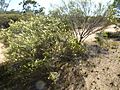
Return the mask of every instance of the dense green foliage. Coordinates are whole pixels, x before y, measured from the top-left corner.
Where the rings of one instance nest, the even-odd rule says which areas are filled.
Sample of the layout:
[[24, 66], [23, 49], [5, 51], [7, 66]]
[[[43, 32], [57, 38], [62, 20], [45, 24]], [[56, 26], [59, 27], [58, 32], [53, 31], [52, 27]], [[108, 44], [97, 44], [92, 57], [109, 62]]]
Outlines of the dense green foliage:
[[0, 28], [5, 28], [9, 27], [9, 23], [11, 20], [14, 21], [18, 21], [20, 19], [20, 15], [18, 14], [0, 14]]
[[10, 13], [12, 12], [7, 12], [3, 14], [0, 14], [0, 28], [7, 28], [11, 25], [8, 25], [12, 22], [14, 22], [18, 21], [23, 20], [27, 21], [28, 20], [33, 16], [36, 16], [34, 14], [28, 13], [22, 14], [19, 12]]
[[[63, 50], [67, 50], [66, 47], [67, 46], [69, 46], [70, 49], [69, 50], [73, 48], [71, 47], [77, 47], [77, 42], [75, 45], [75, 41], [73, 37], [72, 36], [71, 32], [69, 31], [69, 27], [63, 22], [62, 22], [58, 19], [51, 18], [42, 16], [39, 17], [31, 18], [31, 20], [27, 21], [16, 22], [15, 24], [11, 24], [11, 26], [7, 29], [2, 32], [2, 34], [5, 39], [4, 41], [8, 43], [5, 44], [9, 45], [10, 49], [9, 51], [10, 55], [10, 59], [15, 60], [24, 60], [28, 59], [32, 60], [39, 59], [43, 59], [46, 57], [43, 55], [48, 55], [47, 57], [55, 54], [59, 54], [59, 49], [61, 50], [63, 48], [64, 48]], [[78, 46], [79, 48], [79, 45]]]
[[[39, 16], [37, 17], [33, 17], [27, 21], [25, 21], [21, 20], [11, 24], [9, 28], [5, 29], [2, 29], [1, 33], [1, 37], [6, 46], [7, 50], [7, 55], [6, 53], [7, 58], [11, 63], [12, 64], [8, 65], [9, 67], [6, 72], [8, 72], [7, 75], [1, 76], [3, 77], [1, 78], [5, 78], [5, 76], [7, 81], [8, 73], [9, 74], [16, 78], [15, 80], [17, 80], [19, 78], [23, 79], [27, 77], [27, 76], [31, 76], [31, 73], [36, 71], [37, 70], [41, 71], [41, 69], [44, 70], [43, 68], [47, 69], [46, 70], [46, 72], [42, 71], [41, 73], [43, 73], [47, 75], [47, 77], [43, 76], [48, 79], [49, 73], [52, 70], [49, 68], [58, 68], [59, 65], [56, 66], [55, 63], [58, 62], [63, 62], [75, 60], [80, 60], [84, 55], [85, 51], [85, 47], [77, 43], [71, 32], [69, 27], [67, 26], [65, 22], [62, 21], [58, 18], [49, 17], [43, 16]], [[12, 81], [8, 79], [8, 81], [15, 83], [13, 79]], [[11, 85], [12, 87], [12, 84], [8, 82], [7, 84], [9, 84], [7, 86]], [[6, 83], [3, 79], [2, 83], [3, 81]], [[26, 81], [24, 82], [28, 84]], [[25, 81], [23, 80], [24, 81], [20, 83], [22, 83]], [[41, 74], [40, 78], [42, 76]]]

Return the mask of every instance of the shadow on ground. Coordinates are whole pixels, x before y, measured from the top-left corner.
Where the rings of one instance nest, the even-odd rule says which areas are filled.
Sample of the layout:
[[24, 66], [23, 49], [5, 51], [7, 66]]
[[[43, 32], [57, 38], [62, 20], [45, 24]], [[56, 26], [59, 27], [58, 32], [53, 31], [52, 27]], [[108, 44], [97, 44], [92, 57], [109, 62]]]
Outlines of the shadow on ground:
[[115, 33], [111, 32], [107, 32], [108, 38], [112, 39], [116, 41], [120, 41], [120, 31], [118, 32], [113, 32]]

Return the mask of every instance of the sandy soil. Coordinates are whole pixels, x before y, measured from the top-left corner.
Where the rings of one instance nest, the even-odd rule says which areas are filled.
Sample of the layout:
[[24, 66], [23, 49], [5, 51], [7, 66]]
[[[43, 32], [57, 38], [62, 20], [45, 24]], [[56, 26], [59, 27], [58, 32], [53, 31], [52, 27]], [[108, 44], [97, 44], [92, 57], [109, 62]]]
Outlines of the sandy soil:
[[[85, 71], [83, 67], [83, 71], [86, 72], [87, 76], [88, 77], [83, 78], [85, 79], [85, 84], [86, 90], [120, 90], [120, 41], [113, 41], [111, 42], [118, 43], [117, 48], [110, 49], [108, 52], [109, 53], [104, 53], [98, 57], [94, 58], [89, 60], [91, 65], [92, 63], [94, 67], [93, 68], [89, 70], [90, 69], [85, 69]], [[114, 25], [112, 25], [110, 26], [106, 29], [103, 31], [109, 32], [113, 32], [120, 31], [120, 29], [115, 29], [114, 27], [113, 29]], [[93, 42], [95, 39], [96, 35], [94, 35], [96, 34], [92, 35], [89, 37], [88, 37], [86, 41], [89, 42]]]
[[1, 42], [0, 45], [0, 63], [3, 63], [5, 61], [5, 57], [3, 51], [4, 53], [4, 46]]
[[85, 90], [120, 90], [120, 44], [119, 42], [119, 47], [116, 49], [111, 49], [109, 52], [109, 54], [104, 54], [99, 56], [101, 57], [97, 57], [90, 60], [90, 63], [94, 65], [94, 67], [90, 70], [88, 70], [87, 68], [86, 73], [88, 76], [84, 78], [85, 80], [85, 85], [87, 89]]
[[[120, 28], [115, 28], [114, 29], [115, 25], [111, 25], [109, 26], [103, 31], [108, 32], [115, 32], [120, 31]], [[88, 43], [95, 41], [96, 34], [93, 34], [89, 36], [85, 41], [86, 42], [90, 42]]]

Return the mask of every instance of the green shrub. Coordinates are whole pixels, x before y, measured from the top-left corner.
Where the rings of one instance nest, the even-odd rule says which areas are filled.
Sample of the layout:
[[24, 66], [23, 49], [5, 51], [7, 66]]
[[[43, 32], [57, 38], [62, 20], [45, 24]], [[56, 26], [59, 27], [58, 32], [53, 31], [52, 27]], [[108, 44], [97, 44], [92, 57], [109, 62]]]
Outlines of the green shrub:
[[101, 33], [97, 33], [97, 37], [95, 37], [96, 41], [100, 46], [104, 48], [108, 48], [109, 46], [108, 39], [107, 41], [108, 37], [108, 33], [106, 32], [99, 32]]
[[50, 68], [57, 68], [54, 63], [58, 61], [66, 61], [79, 60], [83, 56], [85, 51], [85, 47], [84, 46], [79, 44], [74, 38], [65, 22], [64, 22], [57, 18], [56, 19], [51, 17], [41, 16], [37, 16], [39, 17], [33, 17], [26, 21], [21, 20], [11, 24], [9, 28], [5, 29], [2, 29], [1, 33], [0, 33], [4, 44], [6, 45], [7, 51], [6, 55], [7, 59], [11, 62], [8, 69], [6, 70], [9, 71], [7, 75], [10, 74], [10, 76], [13, 78], [11, 79], [15, 78], [15, 80], [10, 80], [5, 77], [5, 75], [1, 78], [6, 78], [5, 81], [9, 81], [13, 83], [13, 84], [9, 83], [7, 83], [8, 88], [11, 84], [12, 87], [16, 79], [17, 80], [22, 79], [22, 82], [20, 83], [28, 83], [26, 78], [32, 76], [30, 75], [37, 71], [40, 71], [40, 76], [38, 77], [44, 77], [46, 81], [47, 80], [49, 75], [49, 72], [54, 71], [54, 70]]
[[27, 21], [15, 22], [17, 23], [11, 24], [11, 25], [8, 29], [4, 29], [3, 32], [1, 32], [2, 37], [4, 38], [3, 40], [6, 45], [8, 45], [8, 58], [12, 60], [18, 61], [19, 60], [30, 60], [43, 59], [48, 56], [48, 57], [52, 57], [52, 55], [65, 52], [65, 54], [67, 49], [70, 55], [70, 50], [72, 54], [73, 53], [80, 53], [85, 50], [82, 50], [81, 47], [82, 45], [77, 44], [76, 41], [69, 30], [69, 28], [62, 22], [58, 19], [51, 18], [42, 16], [40, 17], [31, 18], [31, 20]]
[[20, 14], [22, 13], [11, 14], [13, 13], [9, 14], [10, 13], [6, 14], [2, 13], [4, 14], [0, 14], [0, 28], [7, 28], [11, 25], [9, 24], [12, 20], [14, 22], [22, 20], [26, 21], [30, 19], [32, 17], [36, 15], [31, 14], [27, 13], [29, 14]]
[[0, 28], [5, 28], [9, 27], [9, 23], [12, 19], [14, 22], [20, 20], [21, 15], [17, 14], [0, 14]]

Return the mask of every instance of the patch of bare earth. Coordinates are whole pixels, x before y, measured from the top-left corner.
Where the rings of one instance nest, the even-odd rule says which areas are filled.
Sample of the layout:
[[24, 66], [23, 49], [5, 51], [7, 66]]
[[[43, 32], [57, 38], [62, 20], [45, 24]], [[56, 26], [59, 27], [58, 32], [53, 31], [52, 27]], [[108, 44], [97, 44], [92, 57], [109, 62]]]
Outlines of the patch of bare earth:
[[[120, 41], [112, 41], [112, 43], [117, 43], [116, 47], [114, 48], [110, 48], [109, 51], [105, 51], [108, 53], [104, 53], [98, 56], [99, 57], [91, 58], [88, 60], [90, 65], [94, 66], [92, 67], [83, 67], [82, 70], [83, 72], [81, 73], [86, 73], [87, 77], [84, 77], [86, 90], [120, 90]], [[115, 29], [111, 28], [113, 27], [109, 27], [104, 31], [111, 32], [115, 32]], [[90, 39], [91, 41], [94, 40], [94, 35], [90, 37], [89, 36], [88, 40]], [[96, 50], [97, 52], [97, 47]], [[118, 30], [120, 30], [119, 28]]]
[[4, 46], [1, 42], [0, 45], [0, 64], [4, 62], [5, 62], [4, 50]]
[[120, 90], [120, 42], [119, 44], [119, 48], [117, 49], [111, 49], [109, 52], [109, 54], [103, 54], [98, 57], [94, 58], [90, 60], [89, 59], [90, 65], [91, 63], [94, 67], [88, 70], [89, 69], [84, 69], [83, 67], [83, 71], [87, 73], [88, 76], [84, 78], [85, 80], [85, 84], [87, 89], [85, 90]]
[[[112, 33], [120, 31], [120, 28], [115, 28], [114, 29], [115, 25], [112, 25], [108, 26], [105, 30], [104, 28], [104, 32], [112, 32]], [[96, 33], [94, 34], [92, 34], [86, 38], [85, 42], [91, 43], [91, 42], [95, 41], [95, 37], [97, 36]]]
[[[100, 55], [98, 56], [100, 57], [91, 58], [90, 57], [89, 62], [93, 67], [90, 69], [86, 68], [88, 69], [83, 68], [83, 70], [87, 75], [88, 76], [84, 78], [85, 80], [85, 84], [86, 90], [120, 90], [120, 41], [113, 41], [113, 43], [118, 43], [117, 46], [117, 48], [113, 48], [108, 51], [108, 53], [104, 53]], [[87, 41], [85, 42], [90, 42], [94, 41], [96, 36], [94, 35], [96, 34], [92, 35], [86, 39]], [[103, 31], [110, 32], [116, 32], [116, 29], [115, 29], [111, 26], [109, 27], [105, 30]], [[117, 29], [117, 31], [120, 31], [120, 29]], [[97, 51], [97, 48], [96, 49]]]

